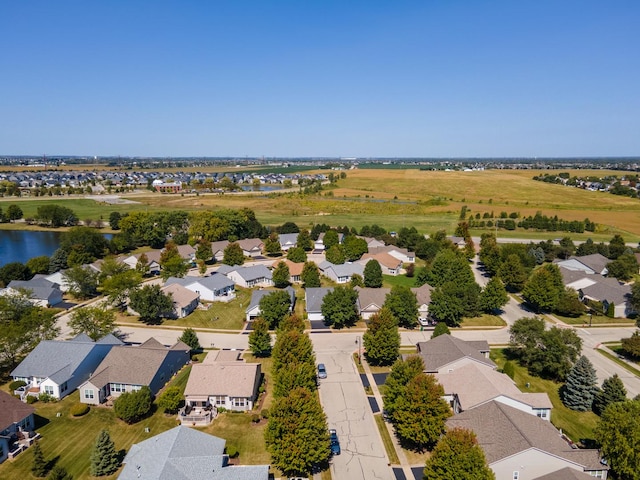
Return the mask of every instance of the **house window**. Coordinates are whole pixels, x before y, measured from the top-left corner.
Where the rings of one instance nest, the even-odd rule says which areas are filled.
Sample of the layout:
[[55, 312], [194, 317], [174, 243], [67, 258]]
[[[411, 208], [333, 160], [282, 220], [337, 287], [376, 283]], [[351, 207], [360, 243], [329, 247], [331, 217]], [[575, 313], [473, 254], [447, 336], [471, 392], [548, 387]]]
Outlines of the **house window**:
[[141, 386], [139, 385], [135, 385], [131, 387], [131, 391], [137, 391], [141, 390]]
[[600, 470], [596, 471], [590, 471], [589, 474], [594, 477], [599, 478], [604, 478], [604, 471]]
[[247, 404], [247, 399], [243, 397], [235, 397], [233, 400], [233, 405], [236, 407], [245, 407]]
[[519, 480], [519, 471], [514, 471], [513, 474], [513, 480]]
[[85, 389], [84, 392], [84, 398], [87, 399], [94, 399], [94, 391], [90, 389]]
[[226, 404], [226, 397], [224, 396], [213, 396], [214, 404], [217, 406], [222, 406]]
[[124, 384], [114, 383], [112, 384], [111, 385], [111, 391], [114, 392], [124, 392]]
[[548, 417], [548, 411], [545, 409], [536, 409], [535, 412], [538, 417], [545, 419]]
[[53, 386], [47, 385], [43, 387], [46, 394], [50, 395], [54, 395], [54, 391]]

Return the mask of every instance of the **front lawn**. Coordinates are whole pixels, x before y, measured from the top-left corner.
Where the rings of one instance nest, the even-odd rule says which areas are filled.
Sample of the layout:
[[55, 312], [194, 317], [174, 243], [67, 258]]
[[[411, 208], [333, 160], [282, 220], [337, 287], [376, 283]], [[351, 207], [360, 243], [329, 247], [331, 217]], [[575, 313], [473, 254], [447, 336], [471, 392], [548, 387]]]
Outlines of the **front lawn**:
[[554, 313], [553, 315], [565, 323], [572, 325], [580, 325], [584, 327], [592, 325], [623, 324], [627, 324], [631, 325], [635, 324], [635, 320], [624, 318], [613, 318], [603, 315], [593, 315], [591, 318], [589, 314], [584, 314], [578, 317], [570, 317], [561, 315]]
[[465, 317], [461, 323], [459, 327], [466, 328], [483, 327], [490, 326], [494, 326], [499, 327], [506, 326], [506, 322], [500, 317], [495, 315], [483, 314], [477, 317]]
[[[515, 381], [519, 389], [523, 392], [545, 392], [548, 394], [553, 406], [551, 413], [551, 420], [554, 425], [561, 430], [575, 442], [593, 439], [593, 431], [597, 423], [599, 417], [595, 414], [591, 412], [578, 412], [565, 407], [560, 399], [559, 390], [563, 384], [553, 381], [543, 379], [530, 375], [525, 367], [520, 366], [516, 360], [512, 360], [515, 367]], [[505, 349], [492, 349], [490, 355], [491, 359], [497, 364], [499, 368], [502, 368], [507, 359]]]

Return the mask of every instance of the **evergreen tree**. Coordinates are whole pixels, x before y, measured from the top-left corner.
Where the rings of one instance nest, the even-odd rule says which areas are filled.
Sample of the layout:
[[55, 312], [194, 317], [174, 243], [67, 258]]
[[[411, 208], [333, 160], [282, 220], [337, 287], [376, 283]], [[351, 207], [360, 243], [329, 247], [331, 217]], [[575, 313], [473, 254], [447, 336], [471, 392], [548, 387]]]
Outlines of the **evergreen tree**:
[[502, 281], [496, 277], [492, 277], [480, 294], [479, 301], [481, 310], [487, 313], [492, 313], [506, 305], [508, 301], [508, 297]]
[[422, 374], [416, 376], [409, 381], [402, 393], [396, 400], [393, 422], [396, 432], [401, 440], [420, 450], [426, 448], [431, 449], [436, 443], [445, 430], [445, 420], [453, 414], [448, 404], [443, 398], [444, 389], [436, 380], [434, 376], [429, 374]]
[[55, 465], [52, 469], [47, 477], [47, 480], [72, 480], [72, 478], [67, 472], [65, 468], [59, 465]]
[[59, 271], [67, 268], [68, 252], [61, 248], [56, 249], [51, 257], [50, 262], [49, 269], [49, 273], [55, 273]]
[[374, 259], [370, 259], [366, 264], [364, 270], [364, 281], [365, 287], [374, 288], [378, 288], [382, 287], [383, 282], [382, 271], [381, 267], [378, 261]]
[[416, 295], [406, 286], [397, 285], [392, 287], [390, 292], [386, 296], [383, 306], [388, 308], [393, 316], [397, 319], [399, 325], [408, 328], [412, 328], [417, 325], [418, 307]]
[[423, 474], [423, 480], [495, 480], [495, 476], [492, 470], [488, 467], [483, 450], [478, 444], [475, 434], [471, 431], [461, 428], [455, 428], [448, 431], [438, 442], [427, 462]]
[[449, 328], [446, 323], [442, 322], [438, 322], [440, 323], [437, 323], [432, 334], [432, 335], [431, 339], [444, 334], [449, 334], [450, 336], [450, 332]]
[[595, 396], [594, 403], [594, 411], [601, 416], [605, 410], [610, 404], [627, 401], [627, 393], [623, 383], [617, 374], [614, 375], [604, 380], [600, 392], [599, 390]]
[[283, 288], [287, 287], [290, 283], [289, 281], [290, 277], [290, 273], [289, 268], [286, 263], [281, 261], [277, 264], [276, 268], [272, 271], [272, 278], [274, 285], [278, 288]]
[[567, 376], [565, 387], [561, 391], [563, 404], [572, 410], [581, 411], [587, 411], [591, 410], [595, 395], [598, 390], [596, 371], [588, 358], [583, 355], [577, 361], [572, 368]]
[[224, 250], [222, 263], [232, 266], [238, 265], [242, 265], [244, 262], [244, 254], [242, 249], [237, 242], [233, 242], [228, 245]]
[[33, 447], [33, 458], [31, 470], [32, 474], [36, 477], [45, 477], [47, 470], [47, 463], [42, 452], [39, 442], [36, 442]]
[[189, 327], [184, 330], [182, 334], [178, 339], [190, 347], [192, 353], [201, 350], [201, 346], [197, 334], [194, 329]]
[[305, 262], [301, 275], [301, 279], [303, 283], [303, 288], [309, 288], [320, 287], [321, 283], [320, 279], [319, 270], [317, 266], [314, 262]]
[[363, 342], [365, 349], [367, 360], [374, 365], [391, 365], [399, 357], [400, 339], [397, 324], [397, 320], [388, 308], [384, 307], [369, 319], [367, 331], [363, 334]]
[[313, 467], [329, 460], [330, 452], [329, 434], [325, 415], [316, 395], [304, 388], [298, 387], [291, 391], [288, 396], [278, 399], [270, 409], [268, 424], [265, 431], [265, 442], [272, 459], [272, 465], [284, 472], [286, 476], [307, 476]]
[[258, 318], [253, 322], [251, 331], [248, 339], [249, 343], [249, 347], [255, 357], [268, 357], [271, 353], [271, 337], [268, 330], [268, 323], [262, 318]]
[[113, 474], [118, 469], [120, 464], [118, 454], [107, 430], [102, 430], [96, 440], [90, 458], [91, 463], [90, 468], [90, 472], [92, 476], [105, 476]]

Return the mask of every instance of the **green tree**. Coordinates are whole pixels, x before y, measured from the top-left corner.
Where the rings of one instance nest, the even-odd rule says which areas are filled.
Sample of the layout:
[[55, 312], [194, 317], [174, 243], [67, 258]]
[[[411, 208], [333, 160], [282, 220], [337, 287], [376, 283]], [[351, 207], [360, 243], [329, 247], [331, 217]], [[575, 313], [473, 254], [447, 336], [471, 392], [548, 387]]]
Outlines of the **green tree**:
[[621, 338], [622, 348], [627, 355], [638, 358], [640, 355], [640, 331], [635, 331], [630, 338]]
[[595, 413], [601, 415], [610, 404], [627, 401], [627, 393], [622, 381], [618, 375], [614, 373], [614, 375], [604, 380], [602, 386], [601, 390], [596, 393], [593, 406]]
[[278, 333], [286, 332], [294, 330], [303, 333], [306, 327], [304, 321], [298, 316], [294, 312], [284, 318], [280, 324], [278, 328]]
[[213, 258], [213, 254], [211, 242], [203, 238], [198, 241], [196, 248], [195, 258], [202, 261], [207, 262]]
[[614, 260], [621, 256], [625, 251], [627, 247], [624, 240], [622, 236], [616, 233], [609, 243], [609, 258], [614, 259]]
[[603, 413], [594, 431], [595, 438], [599, 445], [602, 457], [607, 459], [609, 465], [619, 480], [640, 480], [640, 471], [638, 467], [640, 463], [640, 400], [628, 401], [611, 404]]
[[285, 368], [280, 368], [274, 375], [274, 379], [273, 394], [275, 398], [279, 398], [287, 396], [293, 389], [301, 387], [311, 391], [315, 391], [317, 387], [317, 382], [316, 369], [315, 365], [307, 362], [288, 363]]
[[45, 477], [47, 470], [47, 463], [42, 452], [39, 442], [37, 442], [32, 446], [33, 454], [33, 458], [31, 470], [32, 474], [36, 477]]
[[232, 266], [237, 265], [242, 265], [244, 262], [244, 254], [242, 248], [235, 242], [228, 245], [224, 250], [222, 263]]
[[287, 257], [291, 262], [298, 263], [303, 263], [307, 261], [307, 255], [304, 249], [300, 247], [292, 247], [287, 252]]
[[508, 297], [504, 286], [499, 278], [493, 276], [489, 281], [479, 296], [480, 309], [487, 313], [492, 313], [506, 305], [508, 301]]
[[566, 382], [565, 386], [561, 389], [561, 394], [564, 405], [573, 410], [580, 411], [589, 411], [591, 410], [595, 395], [598, 392], [596, 371], [591, 362], [583, 354], [576, 362], [567, 376]]
[[345, 237], [343, 242], [344, 250], [348, 261], [355, 261], [361, 258], [363, 254], [368, 253], [368, 246], [366, 240], [360, 238], [353, 235], [349, 235]]
[[507, 290], [513, 292], [521, 292], [527, 281], [527, 274], [525, 269], [519, 256], [515, 254], [510, 254], [500, 266], [497, 272], [498, 275], [503, 282]]
[[323, 244], [325, 248], [325, 250], [329, 250], [330, 248], [339, 244], [339, 236], [337, 231], [335, 230], [330, 230], [326, 231], [323, 237]]
[[445, 334], [449, 334], [450, 335], [451, 333], [447, 324], [443, 322], [438, 322], [440, 323], [437, 323], [432, 334], [432, 338]]
[[15, 204], [10, 204], [7, 208], [7, 212], [6, 214], [10, 222], [12, 222], [19, 219], [23, 217], [23, 212], [21, 208], [17, 205]]
[[633, 278], [638, 272], [638, 263], [634, 253], [623, 253], [615, 260], [607, 264], [608, 276], [613, 277], [621, 281], [627, 281]]
[[438, 442], [431, 455], [427, 460], [423, 474], [423, 480], [495, 480], [495, 476], [492, 470], [488, 467], [483, 450], [478, 444], [475, 434], [470, 430], [459, 428], [449, 430]]
[[349, 284], [352, 288], [359, 287], [364, 287], [364, 280], [362, 276], [356, 273], [355, 273], [351, 276]]
[[92, 269], [79, 265], [67, 269], [62, 275], [68, 286], [68, 292], [76, 298], [82, 300], [90, 298], [97, 295], [98, 277], [98, 273], [92, 270]]
[[109, 275], [102, 280], [98, 288], [99, 291], [106, 295], [109, 304], [123, 310], [132, 292], [138, 288], [142, 282], [142, 275], [138, 270], [128, 269], [119, 273]]
[[534, 271], [528, 280], [523, 290], [523, 297], [537, 312], [544, 311], [551, 311], [555, 309], [558, 303], [561, 294], [565, 289], [559, 268], [554, 264], [547, 264]]
[[26, 266], [28, 267], [32, 274], [45, 274], [49, 273], [50, 264], [50, 260], [48, 256], [38, 256], [30, 259], [26, 262]]
[[120, 465], [119, 457], [114, 444], [107, 430], [102, 430], [97, 437], [92, 450], [90, 460], [90, 472], [92, 476], [105, 476], [110, 475], [116, 472]]
[[108, 243], [104, 236], [94, 228], [82, 226], [73, 227], [61, 235], [60, 248], [62, 248], [70, 254], [74, 250], [83, 252], [91, 259], [88, 263], [104, 256], [108, 248]]
[[115, 322], [116, 316], [113, 310], [106, 308], [102, 305], [88, 306], [78, 308], [72, 312], [68, 324], [74, 335], [84, 333], [88, 335], [91, 339], [95, 341], [114, 331], [115, 329]]
[[404, 393], [406, 387], [410, 380], [417, 376], [422, 374], [424, 369], [424, 364], [421, 357], [415, 355], [404, 359], [398, 359], [393, 365], [390, 373], [385, 381], [384, 408], [389, 417], [393, 422], [396, 412], [396, 405], [399, 399]]
[[297, 233], [301, 232], [298, 226], [293, 222], [286, 222], [277, 228], [277, 232], [281, 234]]
[[443, 285], [439, 286], [432, 291], [431, 302], [429, 308], [430, 313], [441, 323], [443, 322], [447, 325], [453, 327], [459, 326], [465, 312], [465, 305], [460, 286], [452, 282], [448, 282]]
[[395, 410], [393, 418], [396, 432], [402, 441], [420, 450], [433, 448], [440, 437], [445, 431], [445, 420], [453, 414], [444, 398], [444, 388], [438, 383], [433, 375], [423, 374], [416, 376], [409, 381], [401, 396], [396, 401]]
[[356, 304], [358, 296], [356, 291], [348, 286], [338, 286], [325, 295], [321, 306], [321, 310], [325, 324], [332, 325], [336, 328], [348, 327], [354, 325], [357, 321], [359, 316]]
[[200, 351], [202, 348], [197, 335], [196, 331], [192, 328], [189, 327], [184, 330], [182, 334], [178, 339], [190, 347], [192, 353]]
[[369, 319], [367, 330], [363, 336], [363, 343], [365, 348], [365, 352], [368, 362], [374, 365], [392, 365], [399, 356], [400, 342], [400, 336], [398, 330], [398, 323], [396, 319], [388, 308], [384, 307]]
[[278, 290], [270, 293], [261, 298], [259, 304], [261, 315], [268, 324], [270, 329], [276, 329], [280, 323], [287, 315], [290, 311], [291, 307], [291, 298], [289, 292], [285, 290]]
[[412, 328], [417, 325], [418, 307], [416, 295], [406, 286], [397, 285], [392, 287], [390, 291], [386, 296], [383, 306], [388, 308], [392, 314], [397, 320], [400, 326], [407, 328]]
[[290, 280], [290, 273], [289, 268], [285, 262], [280, 261], [275, 268], [272, 273], [272, 278], [274, 285], [278, 288], [284, 288], [290, 285], [289, 278]]
[[279, 256], [282, 254], [281, 245], [279, 241], [278, 233], [273, 232], [265, 241], [264, 248], [267, 255], [272, 256]]
[[27, 280], [31, 279], [33, 275], [28, 267], [20, 262], [10, 262], [0, 268], [0, 284], [3, 286], [7, 286], [11, 281], [16, 280]]
[[262, 318], [257, 318], [252, 324], [252, 329], [249, 335], [248, 341], [249, 343], [249, 347], [255, 357], [269, 357], [271, 354], [272, 345], [271, 344], [271, 337], [269, 333], [269, 328], [267, 322]]
[[340, 264], [344, 264], [346, 260], [346, 256], [344, 250], [342, 246], [336, 244], [326, 250], [325, 259], [329, 262], [337, 265]]
[[296, 246], [306, 251], [309, 251], [313, 249], [313, 241], [310, 236], [309, 231], [304, 229], [299, 232], [297, 237]]
[[67, 472], [65, 468], [59, 465], [55, 465], [51, 470], [48, 476], [47, 475], [47, 480], [72, 480], [72, 478]]
[[109, 218], [109, 224], [112, 230], [119, 230], [120, 228], [120, 221], [122, 217], [122, 216], [119, 212], [115, 211], [114, 211], [110, 213]]
[[140, 315], [140, 320], [146, 323], [160, 323], [163, 316], [170, 312], [174, 306], [170, 295], [165, 295], [161, 290], [159, 285], [145, 285], [142, 288], [132, 291], [130, 297], [130, 308]]
[[581, 302], [577, 292], [574, 289], [566, 287], [560, 294], [555, 310], [562, 315], [572, 317], [577, 317], [583, 314], [586, 309], [585, 305]]
[[120, 395], [114, 402], [113, 408], [116, 416], [129, 424], [135, 423], [143, 418], [150, 412], [152, 404], [152, 395], [148, 386], [142, 386], [140, 390], [131, 392], [126, 392]]
[[172, 241], [168, 241], [161, 254], [159, 262], [161, 269], [161, 275], [164, 280], [166, 280], [171, 277], [184, 277], [188, 271], [189, 267], [188, 263], [181, 257], [176, 244]]
[[[486, 233], [481, 236], [479, 256], [480, 261], [482, 262], [488, 274], [492, 276], [497, 274], [502, 262], [500, 252], [500, 248], [497, 243], [495, 235]], [[526, 278], [521, 282], [524, 284]]]
[[439, 251], [430, 267], [427, 271], [427, 283], [434, 287], [441, 286], [449, 282], [465, 286], [475, 283], [474, 276], [468, 261], [460, 251], [447, 249]]
[[54, 252], [50, 259], [49, 273], [54, 273], [67, 268], [68, 253], [62, 248], [57, 248]]
[[288, 368], [291, 365], [302, 363], [315, 366], [315, 355], [313, 351], [313, 346], [308, 335], [298, 330], [287, 330], [285, 331], [280, 331], [277, 336], [272, 353], [273, 362], [272, 373], [276, 376], [280, 370]]
[[265, 442], [272, 459], [272, 465], [284, 472], [286, 476], [308, 475], [313, 467], [328, 461], [330, 453], [328, 428], [325, 415], [316, 396], [305, 388], [296, 388], [287, 396], [276, 401], [270, 409], [268, 424], [265, 431]]
[[365, 287], [374, 288], [378, 288], [382, 287], [383, 282], [382, 271], [381, 267], [378, 261], [374, 259], [370, 259], [366, 264], [364, 270], [364, 281]]
[[301, 279], [303, 283], [303, 288], [311, 288], [320, 287], [321, 284], [319, 270], [317, 265], [313, 262], [305, 262], [301, 275]]
[[159, 407], [163, 409], [165, 413], [176, 413], [178, 410], [183, 399], [182, 390], [177, 386], [170, 386], [164, 390], [164, 391], [159, 397], [157, 401]]

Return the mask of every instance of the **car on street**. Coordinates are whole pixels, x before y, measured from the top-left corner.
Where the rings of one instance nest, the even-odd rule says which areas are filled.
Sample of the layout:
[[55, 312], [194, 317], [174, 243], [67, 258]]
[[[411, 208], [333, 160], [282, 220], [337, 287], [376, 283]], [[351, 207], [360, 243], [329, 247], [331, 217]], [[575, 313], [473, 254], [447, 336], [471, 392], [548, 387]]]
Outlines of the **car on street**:
[[319, 379], [325, 379], [327, 378], [327, 374], [325, 366], [323, 363], [319, 363], [317, 367], [318, 372], [317, 375]]
[[337, 432], [334, 428], [329, 430], [330, 436], [330, 443], [331, 453], [334, 455], [340, 455], [341, 451], [341, 449], [337, 434]]

